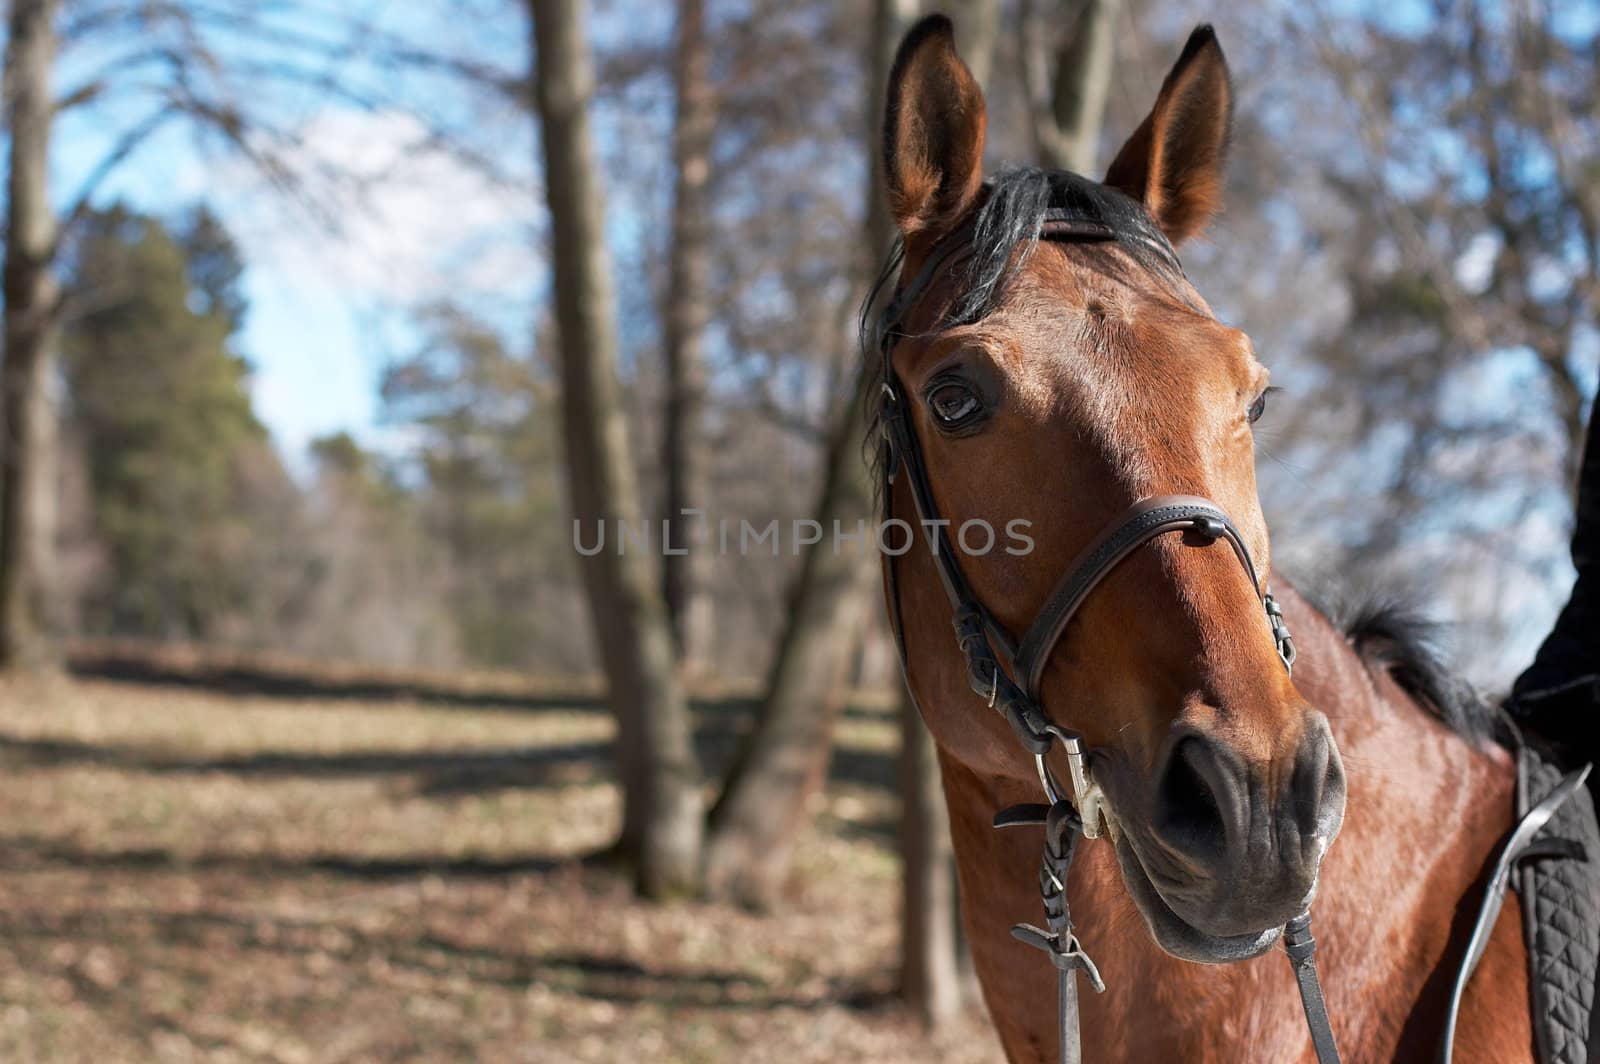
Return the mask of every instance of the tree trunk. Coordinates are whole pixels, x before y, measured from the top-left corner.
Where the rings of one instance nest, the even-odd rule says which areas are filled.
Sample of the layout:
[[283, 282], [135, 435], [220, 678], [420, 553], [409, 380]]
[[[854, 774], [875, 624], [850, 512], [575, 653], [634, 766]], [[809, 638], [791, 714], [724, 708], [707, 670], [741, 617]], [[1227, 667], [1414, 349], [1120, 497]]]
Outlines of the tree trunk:
[[[766, 903], [786, 875], [796, 832], [805, 821], [810, 801], [825, 780], [833, 730], [842, 702], [841, 683], [866, 616], [878, 567], [872, 528], [872, 491], [861, 451], [866, 402], [875, 395], [876, 384], [859, 373], [853, 396], [830, 430], [826, 455], [827, 473], [815, 513], [823, 529], [822, 541], [808, 548], [789, 600], [786, 623], [771, 670], [755, 730], [733, 766], [711, 814], [706, 883], [711, 893], [758, 905]], [[864, 137], [870, 163], [866, 241], [858, 269], [864, 291], [894, 237], [879, 183], [877, 137], [889, 69], [899, 35], [916, 12], [916, 0], [877, 0], [875, 21], [866, 56], [869, 88]], [[860, 524], [866, 532], [862, 542], [835, 550], [834, 529], [853, 535]]]
[[[600, 174], [588, 117], [593, 81], [580, 0], [529, 0], [536, 54], [536, 90], [552, 236], [568, 489], [576, 525], [592, 538], [599, 530], [615, 536], [623, 523], [637, 529], [641, 514], [617, 376], [616, 308], [605, 241]], [[694, 888], [698, 881], [702, 818], [688, 709], [675, 674], [671, 628], [647, 555], [616, 543], [579, 560], [614, 714], [625, 799], [621, 845], [624, 855], [637, 861], [640, 890], [655, 897]]]
[[[901, 994], [928, 1030], [943, 1026], [959, 1014], [971, 980], [963, 974], [971, 965], [964, 960], [965, 943], [959, 931], [960, 915], [953, 853], [935, 743], [908, 692], [901, 688], [899, 709], [901, 726], [900, 775], [901, 813], [900, 842], [903, 865], [901, 924]], [[1000, 13], [998, 0], [979, 0], [965, 13], [957, 34], [963, 57], [980, 84], [987, 80], [992, 64]]]
[[705, 445], [702, 428], [705, 376], [704, 353], [705, 332], [711, 313], [708, 300], [711, 266], [708, 193], [716, 106], [710, 77], [711, 51], [705, 27], [705, 0], [680, 0], [676, 70], [676, 112], [673, 144], [675, 184], [669, 257], [669, 286], [665, 316], [666, 407], [664, 421], [663, 458], [666, 485], [664, 537], [683, 554], [664, 552], [662, 569], [663, 591], [685, 676], [696, 676], [707, 670], [713, 620], [706, 579], [707, 554], [693, 543], [695, 529], [704, 525], [687, 511], [705, 507]]
[[[999, 0], [968, 0], [955, 16], [958, 48], [972, 75], [980, 86], [988, 87], [1001, 23], [1001, 5]], [[891, 47], [897, 44], [897, 40], [891, 42]]]
[[758, 724], [737, 759], [711, 816], [706, 868], [707, 888], [714, 894], [758, 906], [768, 904], [787, 875], [795, 834], [808, 818], [810, 801], [825, 781], [833, 728], [844, 702], [843, 678], [867, 610], [875, 552], [870, 541], [833, 549], [831, 519], [838, 517], [843, 531], [854, 534], [859, 521], [865, 527], [872, 500], [860, 452], [860, 417], [843, 417], [831, 441], [822, 506], [823, 541], [808, 549], [788, 602], [787, 621], [769, 676]]
[[48, 462], [50, 433], [46, 370], [57, 327], [57, 285], [51, 273], [57, 230], [48, 195], [48, 158], [54, 107], [50, 87], [56, 48], [56, 0], [12, 0], [5, 74], [6, 119], [11, 141], [8, 177], [7, 239], [4, 263], [4, 360], [0, 370], [0, 572], [0, 668], [49, 666], [54, 652], [46, 621], [48, 577], [53, 546], [45, 518], [48, 508], [36, 504], [50, 493]]
[[935, 745], [909, 694], [901, 692], [902, 752], [900, 762], [902, 809], [900, 840], [903, 860], [901, 992], [927, 1029], [936, 1029], [955, 1017], [962, 1006], [963, 982], [958, 931], [959, 911], [950, 829]]
[[1093, 176], [1116, 50], [1115, 25], [1123, 0], [1081, 0], [1058, 47], [1048, 71], [1044, 43], [1050, 39], [1048, 29], [1035, 25], [1031, 3], [1024, 3], [1020, 24], [1021, 43], [1036, 150], [1043, 165]]

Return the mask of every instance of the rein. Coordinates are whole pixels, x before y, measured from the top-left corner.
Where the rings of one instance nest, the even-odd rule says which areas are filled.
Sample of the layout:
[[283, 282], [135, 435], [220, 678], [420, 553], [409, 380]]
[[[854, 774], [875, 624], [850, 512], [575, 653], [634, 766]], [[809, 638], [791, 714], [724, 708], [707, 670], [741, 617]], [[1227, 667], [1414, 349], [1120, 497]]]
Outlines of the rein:
[[[935, 567], [951, 607], [957, 644], [965, 659], [969, 687], [1007, 720], [1021, 745], [1033, 755], [1048, 804], [1026, 804], [1002, 810], [994, 818], [995, 828], [1043, 823], [1046, 830], [1039, 880], [1047, 928], [1018, 924], [1012, 936], [1045, 952], [1057, 971], [1061, 1064], [1081, 1062], [1076, 975], [1083, 971], [1096, 991], [1104, 992], [1104, 981], [1074, 935], [1065, 886], [1078, 835], [1100, 837], [1106, 812], [1103, 794], [1094, 782], [1081, 736], [1052, 722], [1041, 706], [1040, 685], [1048, 658], [1086, 597], [1126, 558], [1153, 538], [1178, 531], [1209, 544], [1225, 538], [1243, 567], [1265, 611], [1274, 642], [1285, 668], [1292, 671], [1296, 650], [1281, 611], [1257, 573], [1242, 537], [1221, 506], [1198, 496], [1171, 495], [1142, 499], [1117, 518], [1073, 560], [1020, 641], [1014, 638], [979, 600], [962, 572], [937, 507], [908, 406], [908, 398], [890, 357], [897, 330], [943, 266], [971, 253], [972, 224], [940, 239], [909, 284], [900, 289], [884, 312], [878, 336], [884, 369], [880, 392], [879, 426], [882, 433], [885, 518], [893, 520], [891, 486], [903, 470], [922, 526], [932, 529]], [[1284, 938], [1319, 1064], [1337, 1064], [1339, 1059], [1314, 966], [1309, 910], [1285, 925]], [[1112, 227], [1079, 211], [1052, 208], [1041, 227], [1040, 239], [1103, 242], [1117, 238]], [[886, 577], [891, 621], [909, 693], [909, 674], [895, 558], [886, 557]], [[1045, 760], [1055, 742], [1061, 743], [1068, 763], [1068, 786], [1058, 783]], [[1176, 267], [1176, 256], [1168, 246], [1155, 248]], [[1009, 664], [1004, 669], [995, 651], [997, 645]]]

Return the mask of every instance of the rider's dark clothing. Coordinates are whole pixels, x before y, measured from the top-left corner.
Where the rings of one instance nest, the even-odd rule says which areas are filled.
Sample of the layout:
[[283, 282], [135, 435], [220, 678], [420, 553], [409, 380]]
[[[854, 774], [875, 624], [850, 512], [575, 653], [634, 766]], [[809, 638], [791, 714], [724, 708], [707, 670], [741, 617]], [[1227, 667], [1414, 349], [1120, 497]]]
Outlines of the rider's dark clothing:
[[1577, 577], [1568, 603], [1530, 666], [1515, 682], [1508, 707], [1524, 728], [1551, 742], [1566, 759], [1577, 763], [1600, 759], [1600, 426], [1595, 415], [1600, 412], [1600, 396], [1596, 396], [1580, 471], [1572, 552]]

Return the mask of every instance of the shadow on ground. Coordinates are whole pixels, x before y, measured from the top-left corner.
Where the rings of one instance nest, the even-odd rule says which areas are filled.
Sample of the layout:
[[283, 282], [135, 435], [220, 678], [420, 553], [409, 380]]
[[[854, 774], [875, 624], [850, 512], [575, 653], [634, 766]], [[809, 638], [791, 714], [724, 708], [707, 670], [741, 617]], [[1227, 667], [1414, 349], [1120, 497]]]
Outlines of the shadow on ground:
[[[805, 994], [789, 993], [752, 974], [731, 968], [645, 963], [616, 954], [559, 949], [543, 952], [472, 941], [436, 930], [420, 931], [405, 923], [392, 933], [365, 929], [353, 920], [296, 919], [257, 912], [235, 914], [200, 908], [178, 912], [108, 906], [63, 913], [0, 912], [0, 934], [13, 948], [74, 942], [86, 949], [105, 944], [137, 952], [142, 944], [164, 950], [186, 947], [222, 952], [247, 965], [249, 953], [330, 959], [352, 973], [386, 967], [520, 990], [538, 984], [560, 993], [621, 1004], [762, 1010], [781, 1007], [808, 1010], [836, 1006], [865, 1010], [894, 1003], [893, 994], [850, 979], [831, 979]], [[180, 860], [162, 850], [87, 851], [35, 837], [0, 837], [0, 869], [13, 873], [50, 865], [103, 874], [236, 871], [258, 879], [326, 874], [401, 881], [431, 876], [460, 877], [539, 875], [576, 867], [570, 859], [539, 858], [511, 861], [416, 859], [357, 860], [348, 858], [205, 855]]]
[[[325, 701], [378, 702], [402, 701], [449, 707], [536, 712], [549, 711], [604, 713], [607, 708], [602, 694], [586, 690], [548, 691], [520, 690], [506, 683], [484, 686], [443, 678], [416, 677], [378, 672], [352, 675], [331, 670], [322, 673], [305, 664], [294, 670], [246, 661], [170, 661], [155, 649], [122, 651], [101, 649], [75, 652], [68, 658], [68, 671], [81, 678], [135, 684], [177, 687], [226, 695]], [[692, 698], [694, 710], [700, 716], [738, 720], [753, 716], [759, 700], [747, 694]], [[845, 719], [884, 719], [893, 709], [851, 701], [845, 708]]]
[[187, 854], [160, 847], [118, 849], [105, 847], [88, 849], [38, 835], [0, 835], [0, 871], [26, 871], [49, 866], [118, 873], [235, 872], [257, 878], [300, 878], [316, 875], [333, 875], [363, 880], [386, 881], [435, 877], [447, 879], [494, 878], [522, 874], [546, 874], [579, 864], [573, 857], [521, 856], [505, 858], [463, 857], [424, 854], [383, 857], [357, 857], [337, 853], [290, 856], [267, 853], [202, 852]]
[[[417, 794], [441, 797], [560, 786], [581, 779], [610, 779], [613, 765], [612, 743], [594, 741], [521, 747], [450, 748], [413, 751], [362, 750], [336, 753], [267, 750], [240, 755], [201, 757], [170, 753], [147, 747], [75, 740], [26, 738], [0, 731], [0, 766], [58, 767], [84, 765], [160, 775], [228, 775], [249, 779], [284, 779], [341, 780], [378, 778], [413, 779]], [[890, 753], [836, 747], [830, 763], [830, 781], [888, 790], [897, 787], [895, 757]], [[730, 728], [721, 709], [708, 715], [697, 715], [696, 748], [706, 775], [714, 779], [735, 754], [744, 728]]]

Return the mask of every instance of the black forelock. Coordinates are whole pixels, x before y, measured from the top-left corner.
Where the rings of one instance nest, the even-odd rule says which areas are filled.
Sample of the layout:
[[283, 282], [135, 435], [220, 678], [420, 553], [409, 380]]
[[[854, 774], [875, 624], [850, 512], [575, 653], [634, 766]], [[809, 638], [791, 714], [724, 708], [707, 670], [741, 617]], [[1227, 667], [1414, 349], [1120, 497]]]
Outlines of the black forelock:
[[[963, 241], [967, 248], [957, 276], [957, 295], [938, 327], [976, 322], [999, 307], [1010, 283], [1028, 262], [1048, 221], [1066, 214], [1075, 220], [1098, 224], [1143, 267], [1174, 281], [1183, 278], [1181, 264], [1169, 241], [1142, 206], [1122, 192], [1071, 172], [1034, 167], [1011, 167], [986, 180], [980, 203], [971, 221], [943, 239]], [[886, 316], [902, 317], [909, 309], [883, 297], [904, 281], [899, 272], [904, 259], [904, 245], [897, 239], [862, 307], [861, 335], [870, 370], [883, 345], [884, 330], [901, 323], [884, 321]]]
[[1159, 272], [1182, 274], [1175, 251], [1142, 206], [1121, 192], [1071, 172], [1032, 167], [1006, 168], [985, 184], [986, 195], [976, 215], [971, 236], [972, 253], [963, 270], [961, 285], [963, 292], [946, 317], [951, 324], [978, 321], [1002, 302], [1009, 282], [1022, 270], [1035, 248], [1047, 218], [1056, 212], [1067, 211], [1077, 218], [1105, 225], [1114, 235], [1114, 239], [1142, 265]]
[[[1063, 211], [1080, 220], [1099, 223], [1108, 229], [1112, 239], [1146, 269], [1172, 279], [1182, 279], [1182, 269], [1172, 245], [1140, 204], [1120, 191], [1072, 172], [1034, 167], [1010, 167], [987, 180], [969, 231], [960, 236], [971, 245], [956, 281], [959, 294], [946, 313], [939, 327], [976, 322], [994, 311], [1004, 299], [1009, 285], [1030, 259], [1047, 221]], [[884, 298], [900, 283], [905, 248], [897, 239], [861, 309], [861, 340], [868, 379], [883, 377], [884, 332], [900, 323], [885, 321], [896, 301]], [[875, 407], [869, 421], [868, 446], [875, 443], [878, 436]]]

